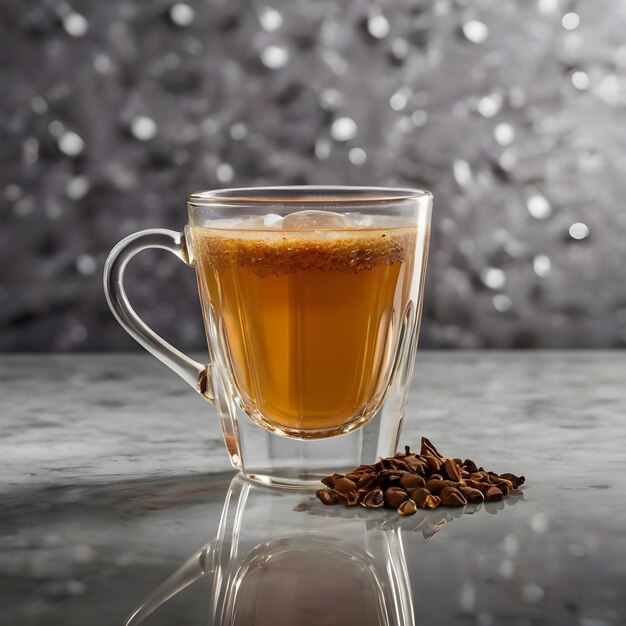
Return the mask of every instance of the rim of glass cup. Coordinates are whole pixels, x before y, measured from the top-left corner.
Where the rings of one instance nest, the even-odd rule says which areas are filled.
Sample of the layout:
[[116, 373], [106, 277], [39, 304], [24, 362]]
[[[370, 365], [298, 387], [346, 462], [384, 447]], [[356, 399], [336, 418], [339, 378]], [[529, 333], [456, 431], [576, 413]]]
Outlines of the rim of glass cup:
[[277, 204], [284, 205], [305, 203], [318, 206], [329, 205], [336, 207], [348, 208], [352, 205], [377, 205], [410, 201], [432, 199], [433, 195], [430, 191], [414, 188], [370, 186], [312, 185], [300, 185], [296, 186], [268, 186], [233, 188], [197, 191], [188, 196], [189, 207], [231, 206]]

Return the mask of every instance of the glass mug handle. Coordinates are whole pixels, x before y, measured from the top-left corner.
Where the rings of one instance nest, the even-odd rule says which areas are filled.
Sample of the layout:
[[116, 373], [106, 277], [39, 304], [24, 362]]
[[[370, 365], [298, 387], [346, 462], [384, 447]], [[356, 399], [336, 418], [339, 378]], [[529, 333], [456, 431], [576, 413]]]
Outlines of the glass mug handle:
[[215, 568], [213, 561], [215, 552], [215, 540], [208, 543], [189, 559], [175, 572], [171, 575], [143, 600], [126, 619], [123, 626], [135, 626], [143, 621], [157, 609], [170, 599], [206, 575], [213, 572]]
[[189, 260], [184, 235], [175, 231], [164, 229], [148, 229], [133, 234], [120, 241], [111, 251], [106, 261], [104, 269], [104, 291], [109, 306], [120, 325], [142, 346], [181, 377], [186, 382], [211, 403], [215, 401], [211, 382], [211, 364], [204, 365], [192, 359], [178, 350], [158, 335], [139, 317], [130, 304], [123, 284], [124, 272], [129, 261], [140, 251], [153, 248], [168, 250], [189, 265]]

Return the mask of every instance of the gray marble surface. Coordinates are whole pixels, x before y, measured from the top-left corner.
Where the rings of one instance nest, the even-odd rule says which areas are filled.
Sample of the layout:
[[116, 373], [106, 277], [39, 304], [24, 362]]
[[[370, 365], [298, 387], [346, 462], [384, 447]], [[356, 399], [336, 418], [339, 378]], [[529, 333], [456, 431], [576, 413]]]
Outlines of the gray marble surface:
[[[231, 476], [214, 411], [161, 365], [144, 355], [72, 356], [1, 355], [0, 360], [0, 449], [2, 506], [0, 510], [0, 625], [122, 624], [131, 609], [198, 548], [214, 537]], [[402, 442], [415, 444], [421, 434], [429, 435], [445, 454], [474, 457], [490, 469], [523, 473], [528, 477], [522, 500], [448, 519], [436, 535], [409, 528], [402, 531], [417, 624], [537, 625], [544, 624], [599, 626], [626, 624], [626, 483], [626, 421], [626, 355], [621, 352], [466, 352], [434, 353], [420, 352]], [[207, 624], [209, 576], [173, 598], [146, 620], [146, 624]], [[277, 525], [303, 528], [331, 510], [321, 508], [304, 493], [298, 506]], [[345, 521], [349, 524], [382, 522], [375, 518]], [[438, 520], [428, 519], [422, 526], [434, 527]]]

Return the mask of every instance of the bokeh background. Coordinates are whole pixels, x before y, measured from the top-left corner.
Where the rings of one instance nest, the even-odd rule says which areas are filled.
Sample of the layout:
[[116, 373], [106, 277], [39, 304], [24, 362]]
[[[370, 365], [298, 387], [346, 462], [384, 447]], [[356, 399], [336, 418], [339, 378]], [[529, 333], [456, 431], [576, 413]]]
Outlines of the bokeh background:
[[[54, 351], [136, 349], [105, 307], [100, 274], [108, 250], [122, 237], [146, 226], [183, 227], [187, 192], [200, 189], [250, 185], [326, 183], [420, 186], [435, 192], [435, 217], [421, 345], [440, 348], [615, 347], [626, 345], [626, 3], [622, 0], [396, 0], [384, 3], [341, 0], [191, 0], [181, 3], [159, 0], [2, 0], [0, 10], [0, 350]], [[137, 309], [159, 332], [183, 349], [200, 348], [204, 343], [193, 273], [170, 255], [149, 252], [138, 257], [130, 266], [128, 288]]]

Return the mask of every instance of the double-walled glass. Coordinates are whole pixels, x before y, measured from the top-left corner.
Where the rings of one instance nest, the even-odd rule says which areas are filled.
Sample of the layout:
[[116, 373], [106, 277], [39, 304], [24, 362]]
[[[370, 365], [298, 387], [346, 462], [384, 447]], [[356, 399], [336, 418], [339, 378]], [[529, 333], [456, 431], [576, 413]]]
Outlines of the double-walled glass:
[[[183, 233], [158, 229], [143, 231], [125, 239], [111, 252], [105, 268], [105, 290], [111, 307], [122, 327], [216, 406], [232, 464], [250, 477], [273, 484], [298, 485], [316, 481], [326, 473], [392, 454], [398, 441], [416, 349], [430, 229], [432, 198], [429, 192], [407, 189], [305, 186], [223, 190], [194, 193], [188, 199], [189, 221]], [[126, 298], [122, 281], [125, 264], [137, 251], [154, 247], [168, 249], [195, 268], [211, 363], [206, 366], [187, 357], [161, 339], [138, 318]]]

